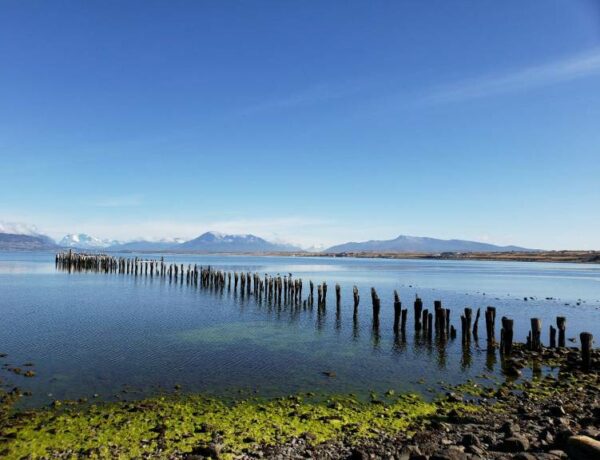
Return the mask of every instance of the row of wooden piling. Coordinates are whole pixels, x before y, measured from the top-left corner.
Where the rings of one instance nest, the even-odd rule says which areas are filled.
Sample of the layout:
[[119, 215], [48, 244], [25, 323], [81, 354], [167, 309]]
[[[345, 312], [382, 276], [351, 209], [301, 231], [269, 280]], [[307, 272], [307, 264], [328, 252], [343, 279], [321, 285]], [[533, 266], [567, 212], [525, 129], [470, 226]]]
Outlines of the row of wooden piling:
[[[310, 280], [307, 296], [303, 299], [303, 282], [301, 278], [294, 278], [292, 274], [271, 276], [265, 274], [263, 278], [258, 273], [217, 270], [210, 266], [206, 267], [188, 264], [165, 263], [164, 258], [149, 259], [118, 257], [102, 254], [75, 253], [71, 250], [56, 254], [55, 262], [58, 269], [69, 271], [85, 271], [167, 279], [171, 282], [186, 284], [207, 289], [222, 290], [226, 288], [244, 296], [253, 296], [259, 301], [266, 300], [270, 303], [310, 307], [314, 305], [314, 284]], [[457, 332], [451, 321], [451, 310], [443, 307], [441, 301], [435, 300], [432, 311], [424, 307], [422, 300], [417, 295], [413, 305], [414, 330], [431, 340], [433, 336], [442, 341], [456, 338]], [[512, 351], [514, 321], [506, 317], [501, 317], [500, 342], [498, 346], [495, 335], [496, 308], [488, 305], [484, 314], [485, 326], [488, 349], [499, 348], [501, 355], [510, 356]], [[460, 316], [461, 339], [464, 344], [478, 339], [481, 308], [477, 309], [475, 317], [471, 308], [467, 307]], [[402, 307], [398, 292], [394, 290], [394, 316], [393, 329], [396, 334], [406, 334], [408, 309]], [[549, 331], [549, 347], [565, 347], [566, 317], [556, 317], [556, 327], [551, 325]], [[542, 349], [542, 321], [538, 318], [532, 318], [526, 347], [534, 352]], [[580, 336], [583, 366], [591, 367], [592, 334], [583, 331]], [[371, 299], [373, 327], [379, 328], [381, 301], [375, 288], [371, 288]], [[326, 309], [328, 284], [324, 282], [317, 286], [317, 308]], [[353, 286], [353, 315], [357, 317], [360, 301], [359, 289]], [[336, 309], [341, 308], [341, 287], [335, 284]]]

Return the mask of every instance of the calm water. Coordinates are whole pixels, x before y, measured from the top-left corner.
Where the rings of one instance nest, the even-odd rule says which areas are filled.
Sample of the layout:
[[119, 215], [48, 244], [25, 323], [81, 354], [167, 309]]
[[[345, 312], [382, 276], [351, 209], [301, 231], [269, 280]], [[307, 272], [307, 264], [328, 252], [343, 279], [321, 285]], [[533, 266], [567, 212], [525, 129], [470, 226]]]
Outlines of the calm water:
[[[34, 392], [28, 404], [41, 404], [53, 399], [88, 397], [98, 393], [101, 398], [133, 397], [171, 390], [177, 383], [185, 391], [198, 391], [221, 395], [234, 395], [241, 390], [267, 396], [283, 395], [298, 391], [367, 393], [371, 391], [436, 389], [440, 381], [456, 382], [485, 373], [499, 375], [499, 364], [487, 358], [485, 339], [465, 349], [458, 339], [441, 348], [413, 335], [412, 304], [417, 293], [429, 309], [435, 300], [442, 300], [445, 307], [452, 309], [452, 323], [459, 329], [459, 308], [497, 306], [498, 319], [504, 315], [515, 318], [515, 340], [525, 340], [530, 317], [542, 317], [545, 342], [549, 323], [553, 325], [557, 314], [567, 316], [567, 337], [574, 337], [585, 329], [600, 338], [600, 265], [448, 261], [342, 259], [232, 256], [166, 256], [164, 260], [213, 266], [220, 269], [294, 275], [318, 284], [325, 280], [329, 285], [327, 311], [295, 309], [260, 304], [252, 297], [241, 298], [232, 292], [217, 293], [157, 279], [88, 273], [70, 274], [54, 270], [54, 253], [0, 253], [0, 351], [9, 355], [0, 362], [17, 366], [33, 361], [37, 375], [29, 379], [1, 370], [0, 379]], [[409, 311], [406, 341], [396, 340], [392, 331], [394, 288]], [[372, 329], [369, 287], [376, 287], [382, 302], [379, 332]], [[351, 289], [355, 283], [361, 292], [358, 322], [353, 322]], [[334, 283], [342, 285], [342, 307], [336, 312]], [[323, 375], [324, 371], [336, 372], [333, 378]], [[485, 335], [483, 317], [479, 330]]]

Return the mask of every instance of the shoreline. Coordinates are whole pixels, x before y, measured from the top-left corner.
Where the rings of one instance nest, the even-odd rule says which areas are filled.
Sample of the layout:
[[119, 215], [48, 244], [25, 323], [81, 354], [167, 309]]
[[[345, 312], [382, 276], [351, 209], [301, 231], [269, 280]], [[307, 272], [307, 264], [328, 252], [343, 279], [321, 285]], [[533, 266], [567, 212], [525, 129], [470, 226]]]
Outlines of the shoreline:
[[[438, 254], [430, 253], [401, 253], [389, 252], [375, 253], [371, 252], [343, 253], [299, 253], [287, 254], [298, 257], [315, 257], [385, 259], [396, 259], [409, 260], [413, 259], [422, 260], [459, 260], [521, 262], [542, 262], [565, 263], [579, 263], [600, 264], [600, 251], [539, 251], [537, 252], [483, 252], [461, 253], [450, 252]], [[285, 255], [282, 253], [276, 255]]]
[[[384, 394], [372, 395], [370, 401], [360, 401], [351, 395], [332, 396], [323, 401], [316, 401], [309, 393], [269, 399], [241, 398], [233, 403], [192, 393], [122, 402], [56, 401], [48, 407], [31, 410], [16, 410], [10, 406], [21, 397], [17, 389], [1, 393], [0, 420], [0, 454], [4, 458], [42, 457], [61, 458], [113, 458], [118, 457], [188, 459], [320, 458], [341, 459], [393, 458], [438, 460], [503, 459], [592, 459], [600, 453], [600, 349], [592, 350], [592, 369], [581, 368], [580, 351], [575, 348], [543, 348], [537, 352], [528, 350], [523, 344], [515, 344], [512, 355], [503, 360], [506, 380], [482, 385], [469, 380], [451, 387], [431, 402], [416, 394], [396, 394], [391, 390]], [[532, 368], [533, 379], [515, 379], [523, 368]]]
[[[306, 252], [212, 252], [190, 251], [107, 251], [86, 249], [81, 253], [98, 254], [146, 254], [218, 256], [222, 257], [233, 256], [268, 257], [338, 258], [374, 259], [421, 260], [483, 261], [522, 262], [576, 263], [587, 264], [600, 264], [600, 251], [543, 251], [521, 252], [474, 252], [464, 253], [452, 252], [438, 253], [396, 252], [350, 252], [346, 253]], [[57, 251], [79, 251], [73, 248], [62, 248]], [[56, 251], [6, 251], [9, 252], [57, 252]]]

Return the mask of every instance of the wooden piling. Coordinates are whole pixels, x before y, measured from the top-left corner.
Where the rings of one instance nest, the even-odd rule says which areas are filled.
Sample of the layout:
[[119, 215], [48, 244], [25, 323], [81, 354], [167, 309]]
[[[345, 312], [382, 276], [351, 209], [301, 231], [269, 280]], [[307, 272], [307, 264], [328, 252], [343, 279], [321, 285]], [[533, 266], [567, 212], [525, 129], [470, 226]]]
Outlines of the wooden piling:
[[398, 333], [400, 328], [400, 317], [402, 313], [401, 303], [399, 299], [399, 296], [396, 290], [394, 290], [394, 322], [393, 329], [395, 333]]
[[475, 318], [472, 331], [473, 331], [473, 336], [475, 340], [478, 340], [478, 325], [480, 317], [480, 312], [481, 314], [480, 308], [478, 308], [477, 311]]
[[429, 313], [427, 319], [428, 323], [427, 328], [427, 336], [429, 340], [431, 340], [433, 333], [433, 313]]
[[487, 338], [488, 346], [495, 344], [495, 325], [496, 311], [495, 307], [488, 306], [485, 313], [486, 329], [486, 334]]
[[591, 369], [591, 353], [593, 342], [593, 334], [586, 332], [582, 332], [580, 335], [581, 349], [582, 365], [585, 370]]
[[409, 309], [402, 309], [401, 314], [401, 331], [404, 336], [406, 332], [407, 315]]
[[464, 313], [461, 317], [461, 326], [462, 342], [470, 341], [471, 335], [472, 313], [472, 309], [468, 307], [464, 308]]
[[530, 345], [530, 349], [536, 351], [541, 350], [541, 328], [542, 324], [541, 319], [537, 318], [531, 318], [531, 328]]
[[514, 321], [503, 316], [501, 320], [502, 325], [501, 332], [501, 342], [500, 349], [501, 353], [506, 356], [510, 356], [512, 352], [513, 332]]
[[378, 325], [379, 323], [380, 305], [380, 300], [374, 287], [372, 287], [371, 290], [372, 303], [373, 317], [373, 321], [374, 325]]
[[442, 323], [441, 313], [442, 309], [442, 302], [439, 300], [435, 300], [434, 303], [435, 325], [435, 331], [440, 333], [440, 329], [443, 327], [441, 323]]
[[417, 296], [414, 303], [415, 331], [420, 331], [422, 327], [421, 324], [421, 318], [423, 306], [422, 300]]
[[566, 337], [565, 335], [566, 333], [566, 318], [564, 317], [558, 317], [557, 316], [556, 321], [558, 332], [558, 347], [565, 347], [566, 345], [565, 341]]

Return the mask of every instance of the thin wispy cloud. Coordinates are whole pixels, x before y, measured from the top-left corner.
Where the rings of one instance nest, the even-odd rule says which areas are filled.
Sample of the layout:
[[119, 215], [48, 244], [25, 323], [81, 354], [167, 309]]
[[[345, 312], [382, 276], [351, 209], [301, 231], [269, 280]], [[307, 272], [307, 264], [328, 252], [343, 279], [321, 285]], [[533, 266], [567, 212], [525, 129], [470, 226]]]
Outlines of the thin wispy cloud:
[[369, 84], [362, 80], [354, 79], [353, 80], [342, 82], [328, 83], [322, 82], [294, 92], [262, 101], [256, 104], [244, 108], [239, 111], [240, 114], [245, 115], [276, 110], [295, 108], [329, 102], [346, 98], [355, 95], [364, 89]]
[[600, 47], [587, 52], [559, 60], [520, 69], [510, 72], [470, 79], [437, 88], [424, 97], [423, 102], [432, 104], [454, 102], [515, 92], [559, 83], [596, 75], [600, 75]]

